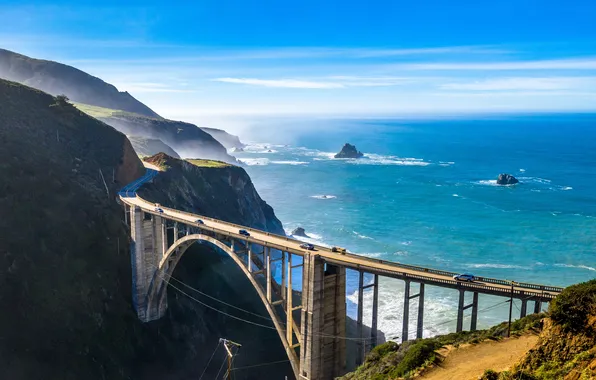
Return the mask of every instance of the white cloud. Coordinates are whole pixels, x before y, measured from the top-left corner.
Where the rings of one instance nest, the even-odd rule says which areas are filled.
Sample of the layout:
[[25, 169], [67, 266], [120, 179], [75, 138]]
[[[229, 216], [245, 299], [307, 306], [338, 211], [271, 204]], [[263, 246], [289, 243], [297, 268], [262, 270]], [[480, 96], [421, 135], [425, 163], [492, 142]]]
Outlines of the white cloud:
[[423, 63], [401, 64], [389, 65], [390, 68], [410, 70], [504, 70], [596, 70], [596, 57], [589, 57], [590, 58], [527, 61], [490, 62], [466, 62], [444, 63]]
[[499, 78], [463, 83], [449, 83], [440, 85], [440, 89], [453, 90], [486, 91], [523, 90], [562, 90], [592, 88], [596, 88], [596, 77], [510, 77], [508, 78]]
[[212, 81], [239, 84], [252, 85], [265, 87], [288, 88], [320, 89], [324, 89], [343, 88], [344, 86], [338, 83], [310, 81], [290, 79], [267, 79], [245, 78], [217, 78]]
[[414, 82], [416, 78], [398, 77], [369, 77], [347, 76], [331, 76], [312, 80], [286, 79], [268, 79], [246, 78], [216, 78], [211, 81], [239, 84], [251, 85], [267, 87], [288, 88], [323, 89], [334, 89], [352, 87], [382, 87], [402, 85]]

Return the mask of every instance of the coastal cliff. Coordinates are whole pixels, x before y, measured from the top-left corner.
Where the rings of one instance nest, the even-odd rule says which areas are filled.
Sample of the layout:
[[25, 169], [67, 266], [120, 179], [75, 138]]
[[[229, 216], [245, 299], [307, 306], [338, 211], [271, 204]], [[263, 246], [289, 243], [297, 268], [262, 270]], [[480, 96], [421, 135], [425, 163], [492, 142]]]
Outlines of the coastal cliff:
[[127, 379], [133, 374], [131, 365], [146, 346], [151, 346], [131, 307], [131, 277], [127, 230], [122, 221], [122, 209], [115, 201], [117, 191], [124, 185], [141, 176], [145, 171], [130, 143], [123, 134], [43, 92], [12, 82], [0, 80], [0, 208], [2, 212], [0, 223], [0, 312], [0, 372], [3, 378], [15, 380], [36, 379]]
[[147, 161], [167, 169], [156, 177], [153, 182], [140, 189], [139, 195], [149, 200], [179, 209], [278, 234], [284, 235], [282, 223], [277, 219], [272, 208], [260, 198], [250, 178], [243, 168], [217, 161], [199, 160], [179, 160], [161, 153], [144, 159]]

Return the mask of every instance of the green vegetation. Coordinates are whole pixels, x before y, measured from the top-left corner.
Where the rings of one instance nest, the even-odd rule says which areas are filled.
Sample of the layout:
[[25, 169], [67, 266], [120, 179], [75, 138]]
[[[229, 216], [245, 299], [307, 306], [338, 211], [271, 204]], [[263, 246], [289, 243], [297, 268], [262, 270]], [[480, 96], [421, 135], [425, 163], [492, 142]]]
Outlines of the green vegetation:
[[[439, 336], [432, 338], [409, 341], [400, 345], [394, 342], [388, 342], [374, 348], [368, 355], [363, 365], [354, 372], [346, 375], [342, 379], [357, 380], [371, 379], [378, 380], [386, 380], [404, 377], [409, 377], [421, 369], [436, 362], [438, 358], [436, 351], [442, 347], [450, 345], [457, 346], [464, 344], [475, 344], [487, 340], [499, 340], [507, 335], [507, 323], [502, 323], [486, 330], [467, 331]], [[540, 325], [540, 319], [544, 318], [545, 314], [533, 314], [512, 323], [512, 335], [518, 335], [529, 330], [537, 329]]]
[[230, 167], [232, 165], [224, 162], [215, 160], [199, 159], [186, 159], [186, 161], [194, 165], [199, 167], [218, 168]]
[[596, 316], [596, 279], [568, 287], [551, 303], [550, 310], [552, 320], [557, 324], [561, 325], [565, 331], [576, 332], [585, 332], [593, 335], [596, 334], [596, 326], [586, 329], [586, 324], [590, 315]]
[[95, 118], [103, 118], [119, 116], [144, 117], [140, 115], [130, 112], [102, 107], [86, 104], [74, 102], [71, 102], [76, 108], [91, 116]]

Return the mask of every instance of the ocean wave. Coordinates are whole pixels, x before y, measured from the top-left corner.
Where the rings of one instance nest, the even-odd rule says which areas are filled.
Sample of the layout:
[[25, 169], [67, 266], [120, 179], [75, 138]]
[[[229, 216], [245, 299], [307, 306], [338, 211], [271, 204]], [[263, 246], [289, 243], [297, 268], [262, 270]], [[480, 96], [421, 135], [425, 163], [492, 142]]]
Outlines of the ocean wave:
[[240, 158], [239, 161], [245, 164], [250, 166], [259, 165], [268, 165], [270, 161], [266, 158]]
[[566, 191], [574, 189], [572, 188], [574, 187], [566, 186], [564, 187], [562, 187], [561, 190]]
[[308, 164], [308, 162], [302, 161], [271, 161], [269, 162], [273, 164], [290, 165], [303, 165]]
[[455, 164], [455, 162], [449, 162], [439, 161], [439, 166], [450, 166]]
[[552, 182], [551, 180], [538, 177], [518, 177], [517, 179], [521, 182], [531, 182], [543, 184], [549, 184]]
[[479, 264], [469, 264], [465, 265], [466, 267], [471, 268], [484, 268], [503, 269], [515, 269], [530, 270], [533, 268], [524, 266], [509, 264], [487, 263], [481, 263]]
[[484, 185], [498, 185], [497, 182], [497, 180], [481, 180], [477, 183]]
[[356, 231], [352, 231], [353, 234], [362, 239], [373, 240], [374, 240], [373, 238], [359, 233]]
[[577, 265], [569, 264], [554, 264], [554, 266], [559, 267], [571, 268], [584, 269], [592, 271], [596, 271], [596, 268], [594, 267], [587, 266], [582, 264]]
[[334, 195], [312, 195], [311, 198], [320, 199], [333, 199], [338, 198]]
[[412, 241], [404, 241], [400, 243], [403, 245], [408, 246], [412, 244]]
[[523, 172], [522, 173], [526, 172], [526, 169], [521, 168], [520, 170], [519, 168], [519, 172]]

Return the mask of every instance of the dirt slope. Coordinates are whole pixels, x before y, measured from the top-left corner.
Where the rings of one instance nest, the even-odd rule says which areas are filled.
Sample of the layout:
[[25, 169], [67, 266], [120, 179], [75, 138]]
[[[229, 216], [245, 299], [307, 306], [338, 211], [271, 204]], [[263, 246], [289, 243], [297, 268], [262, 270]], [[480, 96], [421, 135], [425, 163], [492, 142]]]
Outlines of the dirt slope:
[[504, 339], [500, 341], [486, 341], [482, 343], [474, 345], [465, 345], [457, 349], [445, 349], [438, 352], [446, 356], [445, 360], [438, 366], [431, 369], [420, 378], [427, 380], [461, 380], [476, 379], [483, 374], [485, 369], [493, 369], [497, 371], [504, 371], [511, 367], [523, 357], [538, 342], [538, 336], [534, 334], [527, 334], [517, 338]]

